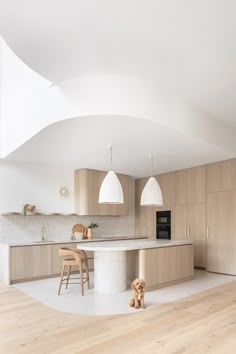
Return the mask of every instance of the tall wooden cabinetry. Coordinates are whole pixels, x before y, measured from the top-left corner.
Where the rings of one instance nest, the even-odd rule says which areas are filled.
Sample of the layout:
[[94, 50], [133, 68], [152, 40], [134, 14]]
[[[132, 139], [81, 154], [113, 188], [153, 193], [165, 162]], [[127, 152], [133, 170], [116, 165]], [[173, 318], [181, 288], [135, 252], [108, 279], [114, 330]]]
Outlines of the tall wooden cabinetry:
[[160, 175], [156, 177], [160, 185], [163, 195], [163, 199], [164, 203], [163, 207], [140, 207], [140, 201], [141, 193], [147, 179], [142, 179], [136, 180], [136, 234], [142, 236], [146, 235], [152, 239], [156, 238], [156, 211], [161, 210], [171, 210], [172, 222], [171, 237], [175, 240], [179, 240], [188, 239], [193, 241], [194, 245], [194, 250], [195, 266], [202, 267], [206, 267], [206, 166], [202, 166]]
[[234, 159], [213, 164], [207, 166], [207, 189], [208, 193], [207, 200], [207, 225], [208, 229], [207, 248], [207, 271], [236, 275], [236, 160]]
[[140, 230], [150, 238], [156, 238], [156, 210], [171, 210], [172, 220], [172, 224], [171, 237], [178, 240], [186, 238], [193, 241], [194, 245], [194, 250], [195, 266], [205, 267], [210, 271], [236, 275], [236, 159], [232, 159], [207, 165], [160, 175], [156, 177], [160, 184], [163, 194], [164, 206], [160, 208], [148, 208], [141, 210], [140, 203], [140, 197], [145, 180], [140, 180], [136, 181], [136, 187], [140, 188], [136, 200], [136, 211], [137, 215], [136, 226], [136, 232], [138, 236]]

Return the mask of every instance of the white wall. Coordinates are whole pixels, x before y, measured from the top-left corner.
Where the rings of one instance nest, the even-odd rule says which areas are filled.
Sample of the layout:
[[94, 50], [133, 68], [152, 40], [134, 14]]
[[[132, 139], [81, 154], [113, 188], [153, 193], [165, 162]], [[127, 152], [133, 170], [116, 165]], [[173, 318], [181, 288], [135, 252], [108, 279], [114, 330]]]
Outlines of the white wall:
[[[74, 188], [74, 171], [66, 168], [57, 168], [48, 166], [0, 160], [0, 212], [21, 212], [23, 204], [28, 203], [36, 205], [37, 211], [48, 213], [74, 213], [74, 200], [73, 196]], [[96, 232], [96, 237], [134, 236], [135, 232], [135, 219], [134, 192], [135, 194], [134, 180], [130, 180], [130, 209], [129, 216], [122, 217], [68, 216], [31, 216], [25, 217], [20, 215], [6, 216], [0, 216], [0, 242], [14, 242], [39, 240], [42, 226], [45, 225], [47, 229], [47, 238], [54, 240], [69, 240], [71, 235], [71, 230], [74, 224], [81, 223], [87, 226], [92, 222], [96, 222], [100, 225]], [[62, 185], [68, 187], [70, 194], [68, 197], [64, 198], [59, 195], [59, 189]]]
[[[51, 212], [72, 213], [74, 206], [73, 192], [74, 188], [74, 175], [73, 171], [65, 168], [59, 168], [42, 165], [30, 164], [18, 162], [9, 162], [4, 160], [0, 160], [0, 212], [8, 212], [21, 211], [23, 205], [27, 203], [36, 205], [38, 211], [47, 213]], [[70, 194], [66, 199], [59, 196], [59, 188], [66, 185], [69, 189]]]

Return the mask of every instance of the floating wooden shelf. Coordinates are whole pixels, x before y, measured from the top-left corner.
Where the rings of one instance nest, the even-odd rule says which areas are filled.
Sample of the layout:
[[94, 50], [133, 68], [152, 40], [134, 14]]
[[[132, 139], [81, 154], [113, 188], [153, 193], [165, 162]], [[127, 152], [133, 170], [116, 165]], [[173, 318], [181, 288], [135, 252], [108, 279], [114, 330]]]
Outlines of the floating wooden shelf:
[[2, 212], [4, 213], [0, 213], [0, 215], [5, 216], [17, 215], [22, 216], [78, 216], [78, 214], [74, 213], [44, 213], [34, 212], [36, 213], [28, 214], [24, 215], [23, 213], [19, 212]]

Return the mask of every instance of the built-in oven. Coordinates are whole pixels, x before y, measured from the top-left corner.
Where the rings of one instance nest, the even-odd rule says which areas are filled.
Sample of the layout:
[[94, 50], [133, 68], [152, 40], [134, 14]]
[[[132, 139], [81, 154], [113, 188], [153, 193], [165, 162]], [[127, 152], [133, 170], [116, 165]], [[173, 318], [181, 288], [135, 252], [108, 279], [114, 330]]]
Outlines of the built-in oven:
[[156, 214], [156, 238], [159, 239], [171, 239], [171, 211], [169, 210], [165, 211], [157, 211]]

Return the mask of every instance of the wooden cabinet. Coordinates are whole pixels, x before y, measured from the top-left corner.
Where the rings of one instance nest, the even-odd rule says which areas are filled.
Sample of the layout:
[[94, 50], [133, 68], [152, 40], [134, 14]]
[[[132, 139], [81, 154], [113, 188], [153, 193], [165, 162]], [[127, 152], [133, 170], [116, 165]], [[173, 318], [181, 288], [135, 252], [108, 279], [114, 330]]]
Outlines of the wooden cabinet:
[[162, 192], [163, 198], [163, 207], [159, 207], [159, 210], [164, 210], [169, 209], [172, 204], [173, 204], [174, 188], [174, 177], [173, 173], [165, 173], [167, 174], [163, 174], [156, 176], [156, 178], [160, 186]]
[[147, 208], [149, 207], [141, 206], [140, 207], [141, 194], [144, 187], [148, 179], [149, 178], [144, 178], [142, 179], [137, 179], [135, 182], [135, 234], [139, 236], [148, 236], [148, 231]]
[[29, 246], [15, 247], [11, 247], [10, 252], [10, 277], [11, 281], [16, 281], [22, 279], [30, 279], [32, 278], [46, 276], [51, 274], [51, 245], [39, 245], [37, 246]]
[[208, 228], [207, 251], [207, 271], [236, 275], [236, 190], [232, 191], [226, 191], [208, 194], [207, 207], [207, 222]]
[[216, 163], [207, 165], [207, 192], [215, 192], [227, 190], [231, 190], [236, 189], [236, 159], [231, 159], [233, 160], [229, 160]]
[[[22, 280], [27, 280], [60, 274], [61, 270], [61, 264], [62, 260], [59, 256], [59, 248], [63, 247], [67, 247], [76, 248], [76, 243], [62, 243], [64, 244], [42, 245], [24, 246], [20, 246], [10, 247], [10, 284]], [[86, 252], [88, 257], [89, 270], [93, 270], [93, 252]], [[75, 266], [72, 270], [76, 270]]]
[[180, 205], [176, 205], [172, 207], [171, 212], [171, 239], [176, 240], [182, 240], [186, 238], [187, 238], [188, 217], [188, 207], [185, 203]]
[[188, 222], [187, 237], [193, 242], [194, 246], [194, 265], [197, 267], [201, 267], [206, 268], [206, 203], [199, 203], [197, 204], [188, 204]]
[[124, 204], [98, 204], [99, 192], [102, 182], [108, 172], [88, 169], [83, 169], [75, 171], [75, 189], [74, 204], [75, 212], [80, 215], [109, 215], [120, 216], [129, 214], [129, 176], [125, 175], [117, 174], [122, 186], [124, 195]]
[[171, 238], [174, 240], [179, 240], [188, 239], [192, 241], [194, 245], [194, 265], [197, 267], [206, 267], [206, 206], [203, 202], [202, 204], [188, 204], [176, 205], [172, 207], [172, 223]]
[[193, 260], [193, 245], [183, 245], [181, 246], [165, 247], [161, 248], [140, 250], [139, 253], [139, 277], [145, 280], [146, 285], [146, 289], [149, 290], [170, 284], [175, 282], [186, 280], [192, 278], [194, 273]]
[[186, 170], [181, 170], [179, 171], [173, 172], [174, 182], [174, 195], [173, 199], [172, 204], [176, 205], [181, 204], [186, 204], [188, 201], [188, 195], [187, 197], [188, 190], [187, 186], [188, 178], [188, 171]]
[[200, 167], [196, 167], [188, 169], [188, 184], [187, 182], [188, 188], [188, 203], [192, 204], [193, 203], [205, 203], [206, 201], [206, 166], [198, 166]]

